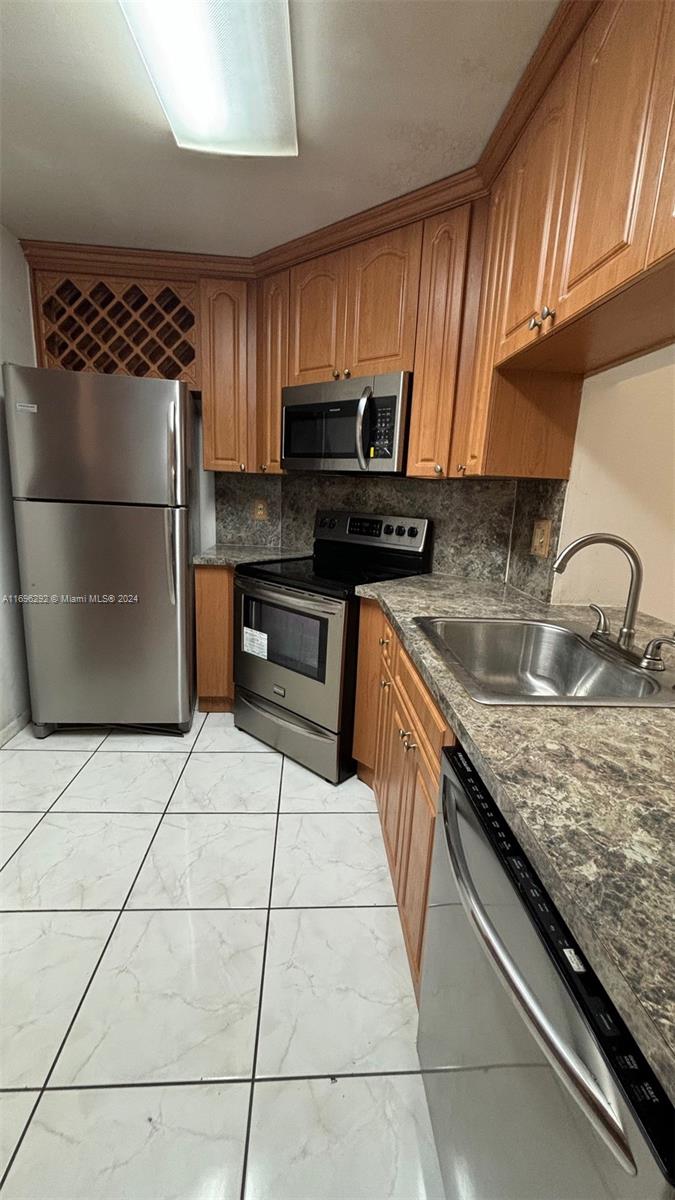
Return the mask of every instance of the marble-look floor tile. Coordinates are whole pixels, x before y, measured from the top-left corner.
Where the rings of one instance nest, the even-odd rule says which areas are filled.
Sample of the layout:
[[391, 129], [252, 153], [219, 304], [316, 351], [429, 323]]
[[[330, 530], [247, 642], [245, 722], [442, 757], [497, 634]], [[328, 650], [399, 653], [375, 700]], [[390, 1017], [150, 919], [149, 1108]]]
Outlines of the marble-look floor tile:
[[78, 729], [65, 729], [57, 730], [45, 738], [39, 739], [33, 735], [33, 725], [29, 723], [4, 745], [3, 750], [23, 749], [48, 752], [65, 751], [86, 751], [90, 753], [100, 746], [109, 733], [108, 727], [102, 726]]
[[282, 759], [278, 753], [229, 753], [226, 758], [217, 753], [202, 753], [194, 751], [172, 797], [169, 812], [277, 812]]
[[0, 1179], [6, 1169], [33, 1106], [37, 1097], [37, 1092], [17, 1092], [0, 1094]]
[[272, 898], [272, 907], [289, 907], [335, 905], [392, 905], [396, 902], [385, 852], [379, 815], [368, 814], [289, 814], [280, 816]]
[[157, 814], [49, 813], [40, 823], [34, 833], [9, 861], [0, 874], [0, 909], [75, 909], [120, 908], [160, 819]]
[[52, 1080], [54, 1084], [95, 1084], [175, 1081], [249, 1076], [251, 1072], [261, 972], [266, 913], [252, 911], [123, 913], [62, 1052]]
[[268, 907], [276, 818], [273, 814], [223, 815], [214, 813], [181, 815], [169, 813], [164, 819], [130, 896], [128, 908], [177, 908], [186, 907], [229, 908]]
[[209, 713], [195, 744], [195, 750], [201, 752], [258, 752], [277, 753], [271, 750], [263, 743], [245, 732], [235, 728], [232, 713]]
[[416, 1048], [417, 1009], [397, 911], [391, 908], [271, 911], [257, 1068], [258, 1075], [297, 1075], [364, 1071], [419, 1070]]
[[34, 812], [0, 812], [0, 868], [4, 864], [35, 826], [42, 819], [41, 814]]
[[442, 1200], [444, 1193], [421, 1076], [417, 1075], [328, 1080], [324, 1079], [267, 1082], [255, 1084], [245, 1200], [367, 1200]]
[[0, 811], [46, 811], [77, 773], [90, 756], [90, 752], [64, 751], [56, 752], [2, 749], [0, 753]]
[[250, 1085], [237, 1084], [102, 1090], [85, 1090], [44, 1094], [6, 1182], [3, 1200], [160, 1200], [239, 1200]]
[[203, 725], [206, 714], [195, 713], [190, 731], [185, 734], [174, 734], [121, 729], [115, 728], [110, 732], [103, 745], [105, 751], [147, 751], [157, 753], [186, 753], [192, 749]]
[[141, 753], [124, 751], [110, 752], [102, 749], [94, 755], [58, 800], [53, 811], [161, 812], [165, 808], [187, 759], [187, 754], [169, 753]]
[[373, 791], [355, 775], [338, 786], [322, 779], [301, 765], [286, 758], [284, 766], [281, 801], [281, 810], [288, 812], [377, 812], [377, 807]]
[[103, 913], [20, 913], [0, 915], [0, 1087], [34, 1087], [42, 1085], [114, 921], [114, 915]]

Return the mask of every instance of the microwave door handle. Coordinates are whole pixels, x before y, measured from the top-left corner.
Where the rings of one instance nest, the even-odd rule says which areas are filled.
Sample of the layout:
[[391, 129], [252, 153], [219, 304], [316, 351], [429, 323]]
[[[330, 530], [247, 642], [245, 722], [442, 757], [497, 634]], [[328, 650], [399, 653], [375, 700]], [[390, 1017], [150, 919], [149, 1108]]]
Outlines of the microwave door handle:
[[357, 405], [356, 420], [356, 452], [360, 468], [364, 471], [368, 471], [368, 463], [366, 459], [363, 447], [363, 430], [365, 415], [369, 401], [373, 393], [372, 387], [366, 386], [363, 390]]
[[[461, 840], [454, 786], [445, 787], [443, 807], [449, 854], [462, 904], [492, 965], [552, 1068], [623, 1169], [630, 1175], [636, 1176], [637, 1169], [622, 1126], [609, 1102], [585, 1064], [550, 1022], [507, 950], [479, 897], [469, 871]], [[449, 791], [450, 801], [445, 800]]]

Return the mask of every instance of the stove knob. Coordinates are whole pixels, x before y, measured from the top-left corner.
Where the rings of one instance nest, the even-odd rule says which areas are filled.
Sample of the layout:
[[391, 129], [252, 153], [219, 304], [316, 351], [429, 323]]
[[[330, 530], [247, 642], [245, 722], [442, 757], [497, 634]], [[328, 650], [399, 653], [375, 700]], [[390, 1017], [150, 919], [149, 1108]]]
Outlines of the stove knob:
[[418, 528], [414, 526], [410, 526], [407, 531], [409, 538], [414, 538], [418, 536]]
[[404, 526], [400, 525], [398, 525], [395, 531], [397, 536], [404, 536], [406, 532], [406, 530]]
[[328, 523], [328, 527], [331, 529], [335, 529], [337, 524], [337, 522], [335, 518], [331, 518]]
[[383, 531], [385, 535], [390, 535], [394, 533], [394, 526], [391, 524], [385, 524]]
[[324, 517], [320, 519], [319, 524], [320, 528], [324, 528], [327, 526], [328, 522], [327, 518], [325, 517]]

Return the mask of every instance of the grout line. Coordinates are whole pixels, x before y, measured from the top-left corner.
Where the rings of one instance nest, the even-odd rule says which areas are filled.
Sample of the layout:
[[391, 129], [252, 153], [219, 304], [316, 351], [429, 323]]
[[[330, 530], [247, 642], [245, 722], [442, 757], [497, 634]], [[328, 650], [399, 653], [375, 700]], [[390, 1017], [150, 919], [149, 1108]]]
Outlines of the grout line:
[[260, 986], [251, 1071], [252, 1079], [249, 1100], [241, 1175], [241, 1183], [240, 1200], [245, 1200], [245, 1192], [255, 1088], [255, 1076], [259, 1046], [263, 999], [271, 914], [278, 835], [284, 772], [285, 756], [282, 756], [281, 768], [278, 789], [277, 817], [275, 827], [268, 899], [267, 913], [261, 970]]
[[[397, 908], [395, 901], [376, 904], [323, 904], [289, 905], [212, 906], [137, 906], [126, 907], [123, 911], [127, 914], [139, 912], [162, 912], [166, 913], [179, 912], [249, 912], [253, 911], [266, 912], [378, 910]], [[0, 909], [1, 915], [48, 915], [52, 913], [118, 913], [123, 910], [116, 908], [54, 908], [50, 909], [32, 908]], [[456, 904], [461, 903], [457, 899]]]
[[51, 1078], [70, 1033], [82, 1007], [103, 958], [118, 926], [127, 903], [150, 851], [176, 788], [186, 768], [192, 752], [191, 749], [184, 762], [148, 845], [122, 904], [117, 914], [90, 976], [60, 1043], [55, 1056], [40, 1089], [40, 1092], [0, 1179], [0, 1192], [3, 1187], [19, 1151], [36, 1110]]
[[[42, 811], [40, 819], [34, 825], [26, 836], [7, 859], [0, 867], [0, 872], [4, 869], [42, 822], [46, 816], [50, 813], [58, 801], [64, 794], [69, 786], [79, 775], [92, 759], [98, 748], [98, 747], [93, 750], [61, 791], [47, 809]], [[2, 810], [9, 812], [13, 811], [18, 812], [23, 810]], [[0, 1187], [3, 1185], [0, 1179]], [[37, 810], [26, 810], [34, 812]]]

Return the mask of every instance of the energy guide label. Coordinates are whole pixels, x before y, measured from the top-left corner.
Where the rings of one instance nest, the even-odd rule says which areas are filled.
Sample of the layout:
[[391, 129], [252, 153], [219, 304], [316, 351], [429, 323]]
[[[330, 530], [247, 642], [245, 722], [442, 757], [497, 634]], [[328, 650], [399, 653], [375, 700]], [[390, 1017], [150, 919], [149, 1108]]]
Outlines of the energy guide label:
[[267, 659], [268, 655], [268, 637], [266, 633], [244, 626], [243, 633], [243, 650], [248, 653], [252, 654], [263, 659]]

